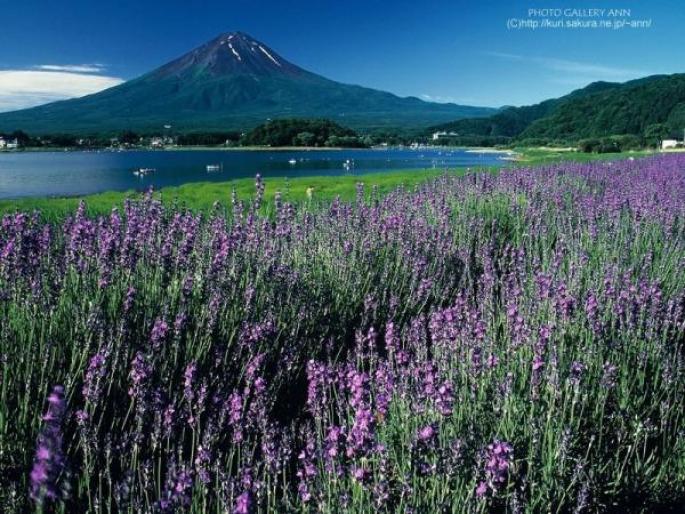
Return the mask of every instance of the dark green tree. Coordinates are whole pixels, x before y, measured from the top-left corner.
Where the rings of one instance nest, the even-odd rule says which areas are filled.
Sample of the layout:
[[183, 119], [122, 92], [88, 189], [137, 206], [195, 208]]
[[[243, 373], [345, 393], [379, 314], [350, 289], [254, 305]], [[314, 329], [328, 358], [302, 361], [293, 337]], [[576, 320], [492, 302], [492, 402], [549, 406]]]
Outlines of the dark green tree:
[[660, 145], [661, 141], [669, 135], [670, 130], [667, 124], [661, 123], [657, 123], [649, 125], [645, 129], [644, 137], [646, 141], [651, 145], [657, 147]]
[[130, 130], [126, 130], [120, 134], [118, 138], [120, 143], [127, 144], [136, 144], [140, 141], [140, 136], [136, 133]]

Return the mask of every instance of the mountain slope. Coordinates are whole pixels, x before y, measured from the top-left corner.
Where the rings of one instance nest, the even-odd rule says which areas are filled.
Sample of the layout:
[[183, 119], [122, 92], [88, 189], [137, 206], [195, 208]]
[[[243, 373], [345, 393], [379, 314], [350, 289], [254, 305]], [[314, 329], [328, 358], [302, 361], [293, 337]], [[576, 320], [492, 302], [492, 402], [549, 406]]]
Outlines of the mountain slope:
[[490, 137], [516, 137], [535, 121], [549, 115], [562, 105], [570, 100], [587, 96], [603, 91], [608, 91], [618, 88], [620, 84], [605, 82], [597, 82], [559, 98], [549, 99], [534, 105], [518, 107], [508, 107], [491, 116], [458, 120], [448, 123], [431, 127], [431, 131], [451, 131], [461, 135], [483, 136]]
[[222, 35], [177, 59], [145, 75], [96, 94], [19, 111], [0, 114], [0, 132], [20, 129], [33, 133], [70, 132], [103, 132], [130, 129], [142, 131], [159, 130], [164, 124], [171, 124], [176, 131], [247, 129], [269, 118], [306, 117], [328, 118], [355, 128], [410, 126], [424, 127], [457, 118], [492, 114], [496, 109], [425, 102], [414, 97], [402, 98], [386, 92], [333, 81], [305, 70], [287, 61], [271, 48], [243, 33], [237, 32]]
[[644, 135], [648, 126], [656, 124], [665, 124], [671, 132], [681, 134], [685, 124], [685, 74], [674, 74], [648, 77], [644, 79], [628, 82], [613, 90], [600, 92], [589, 96], [574, 99], [561, 105], [550, 115], [534, 122], [521, 133], [522, 138], [537, 138], [575, 140], [585, 138], [615, 135]]
[[623, 83], [596, 82], [562, 97], [529, 106], [507, 108], [489, 117], [464, 119], [432, 127], [432, 131], [441, 130], [455, 132], [461, 136], [501, 137], [516, 139], [537, 139], [567, 141], [575, 141], [586, 138], [628, 134], [642, 136], [649, 125], [662, 124], [673, 133], [680, 133], [685, 127], [685, 74], [655, 75]]

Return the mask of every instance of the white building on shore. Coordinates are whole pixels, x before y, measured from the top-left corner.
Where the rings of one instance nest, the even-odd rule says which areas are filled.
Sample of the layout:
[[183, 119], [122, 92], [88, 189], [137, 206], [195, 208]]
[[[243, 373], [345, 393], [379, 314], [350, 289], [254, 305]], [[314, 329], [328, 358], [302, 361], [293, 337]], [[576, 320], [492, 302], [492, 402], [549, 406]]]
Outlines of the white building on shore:
[[674, 148], [677, 148], [683, 145], [681, 142], [675, 139], [664, 139], [661, 144], [661, 148], [662, 150]]
[[18, 149], [19, 147], [19, 143], [17, 139], [16, 138], [11, 140], [0, 137], [0, 149], [7, 150], [11, 150]]
[[162, 148], [168, 146], [174, 145], [175, 142], [173, 137], [167, 136], [155, 136], [150, 139], [150, 147], [155, 148]]
[[458, 133], [452, 131], [448, 132], [444, 131], [440, 131], [432, 134], [432, 139], [433, 141], [437, 141], [442, 138], [447, 137], [459, 136], [458, 135]]

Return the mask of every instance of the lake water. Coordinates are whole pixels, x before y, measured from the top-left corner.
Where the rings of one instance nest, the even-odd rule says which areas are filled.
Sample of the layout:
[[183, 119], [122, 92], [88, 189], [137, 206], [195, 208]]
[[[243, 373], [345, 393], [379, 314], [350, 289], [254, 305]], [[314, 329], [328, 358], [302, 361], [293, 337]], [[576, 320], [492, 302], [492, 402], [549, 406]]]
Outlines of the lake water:
[[[0, 199], [40, 196], [74, 196], [113, 190], [143, 190], [152, 186], [156, 189], [193, 182], [228, 181], [236, 178], [253, 177], [259, 172], [265, 177], [293, 177], [323, 175], [351, 175], [405, 169], [435, 169], [503, 165], [502, 154], [469, 152], [455, 149], [395, 149], [379, 150], [356, 149], [352, 150], [298, 151], [168, 151], [30, 152], [0, 153]], [[155, 172], [143, 177], [134, 176], [133, 171], [139, 168], [154, 168]], [[220, 171], [207, 171], [207, 165], [220, 165]], [[349, 167], [343, 166], [349, 159]]]

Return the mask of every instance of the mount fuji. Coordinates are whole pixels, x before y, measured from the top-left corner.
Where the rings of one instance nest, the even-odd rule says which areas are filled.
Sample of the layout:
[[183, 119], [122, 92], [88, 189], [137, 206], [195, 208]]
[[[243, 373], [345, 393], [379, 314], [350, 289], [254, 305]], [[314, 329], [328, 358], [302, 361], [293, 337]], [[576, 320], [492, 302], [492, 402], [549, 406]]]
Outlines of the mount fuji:
[[271, 118], [327, 118], [356, 129], [392, 128], [421, 128], [462, 118], [487, 116], [497, 111], [491, 108], [427, 102], [414, 97], [400, 97], [387, 92], [334, 81], [306, 70], [288, 61], [267, 45], [239, 31], [223, 34], [180, 57], [142, 76], [89, 96], [56, 102], [28, 109], [0, 114], [0, 133], [20, 129], [32, 134], [65, 133], [109, 133], [126, 129], [147, 132], [160, 131], [164, 125], [172, 125], [174, 131], [183, 132], [218, 130], [247, 130]]

